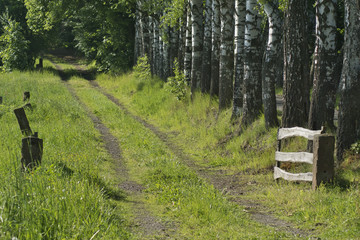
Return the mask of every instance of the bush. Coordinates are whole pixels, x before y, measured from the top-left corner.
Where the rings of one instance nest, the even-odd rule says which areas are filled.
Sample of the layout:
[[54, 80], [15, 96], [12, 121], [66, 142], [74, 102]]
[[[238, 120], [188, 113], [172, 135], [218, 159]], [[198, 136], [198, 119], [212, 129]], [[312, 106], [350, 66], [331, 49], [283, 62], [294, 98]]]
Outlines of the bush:
[[187, 91], [187, 84], [184, 73], [180, 70], [178, 61], [176, 58], [174, 61], [174, 68], [173, 68], [175, 76], [171, 77], [168, 78], [168, 83], [167, 81], [166, 86], [170, 91], [170, 92], [174, 94], [178, 100], [182, 100], [185, 98]]
[[148, 62], [148, 58], [146, 54], [144, 57], [140, 57], [137, 61], [137, 65], [134, 67], [135, 75], [135, 76], [141, 80], [150, 80], [151, 78], [151, 74], [150, 65]]
[[30, 51], [30, 42], [26, 39], [22, 28], [21, 27], [19, 22], [17, 22], [9, 17], [8, 14], [4, 14], [0, 19], [1, 23], [3, 26], [3, 33], [0, 37], [0, 57], [3, 65], [0, 70], [8, 72], [16, 69], [21, 70], [25, 70], [33, 67], [35, 62], [33, 57]]

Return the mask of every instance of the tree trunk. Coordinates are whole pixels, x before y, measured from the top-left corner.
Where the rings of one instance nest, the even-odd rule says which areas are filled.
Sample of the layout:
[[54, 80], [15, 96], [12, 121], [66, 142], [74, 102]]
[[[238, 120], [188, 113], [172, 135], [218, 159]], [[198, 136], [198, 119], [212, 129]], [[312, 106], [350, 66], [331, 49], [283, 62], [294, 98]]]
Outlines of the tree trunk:
[[234, 8], [235, 4], [234, 0], [220, 0], [221, 30], [221, 34], [220, 57], [220, 63], [219, 94], [219, 111], [223, 110], [231, 105], [231, 101], [233, 96], [233, 82], [234, 60], [234, 49], [233, 45], [234, 29], [233, 21], [234, 13]]
[[316, 43], [314, 57], [314, 73], [313, 90], [309, 118], [309, 128], [316, 130], [321, 129], [321, 126], [326, 126], [333, 130], [335, 130], [334, 122], [333, 121], [336, 98], [336, 92], [340, 76], [338, 74], [336, 62], [337, 62], [336, 35], [337, 31], [336, 20], [336, 10], [337, 0], [317, 0], [316, 11]]
[[[162, 68], [162, 77], [165, 81], [170, 75], [170, 53], [169, 49], [170, 41], [168, 42], [163, 41], [163, 48], [162, 61], [163, 59], [161, 66], [160, 64], [160, 68]], [[168, 39], [170, 38], [170, 33], [171, 32], [167, 31]]]
[[192, 31], [192, 55], [191, 78], [191, 93], [194, 94], [195, 90], [200, 88], [201, 79], [202, 59], [203, 25], [203, 0], [191, 0], [191, 9]]
[[180, 29], [179, 31], [175, 31], [177, 30], [173, 28], [170, 28], [170, 32], [169, 37], [170, 37], [169, 44], [169, 76], [174, 76], [174, 72], [173, 70], [174, 66], [174, 62], [175, 58], [178, 58], [178, 49], [180, 48], [181, 44], [179, 44], [179, 34], [181, 33]]
[[135, 17], [136, 15], [135, 28], [135, 35], [134, 52], [134, 60], [133, 64], [136, 65], [138, 59], [141, 55], [142, 44], [141, 33], [141, 15], [140, 11], [136, 10]]
[[284, 100], [282, 122], [282, 127], [306, 126], [309, 108], [309, 61], [308, 54], [307, 37], [306, 33], [307, 29], [305, 22], [307, 18], [307, 0], [289, 0], [288, 7], [286, 11], [284, 43], [284, 90], [283, 88]]
[[190, 9], [187, 9], [187, 13], [186, 32], [185, 46], [184, 65], [184, 72], [185, 78], [189, 84], [191, 81], [191, 66], [192, 58], [191, 60], [192, 52], [192, 30], [191, 13]]
[[244, 66], [244, 40], [245, 28], [246, 6], [246, 0], [235, 0], [235, 22], [234, 45], [235, 43], [234, 52], [234, 86], [233, 101], [233, 105], [232, 118], [234, 119], [239, 118], [241, 114], [241, 110], [243, 106], [243, 88]]
[[219, 70], [220, 48], [220, 37], [221, 33], [220, 22], [220, 4], [219, 0], [212, 0], [212, 42], [211, 63], [211, 78], [210, 95], [213, 96], [218, 96], [219, 94]]
[[152, 42], [151, 40], [152, 45], [151, 64], [151, 71], [153, 75], [158, 75], [158, 67], [159, 49], [159, 33], [157, 25], [156, 19], [152, 17], [149, 17], [152, 28]]
[[277, 5], [271, 2], [266, 2], [262, 5], [264, 6], [264, 10], [268, 17], [269, 27], [268, 39], [266, 49], [264, 55], [264, 59], [262, 73], [262, 98], [264, 106], [265, 127], [274, 127], [279, 125], [277, 117], [276, 100], [275, 90], [276, 80], [279, 76], [282, 71], [282, 65], [278, 63], [280, 63], [279, 59], [281, 59], [282, 51], [281, 39], [282, 31], [282, 21], [280, 16], [280, 12]]
[[203, 58], [202, 67], [201, 90], [203, 93], [207, 93], [210, 91], [211, 77], [211, 44], [212, 38], [211, 40], [212, 33], [211, 24], [212, 14], [212, 10], [211, 8], [212, 4], [212, 0], [206, 0], [205, 9], [204, 33], [203, 49], [203, 53], [202, 58]]
[[344, 52], [343, 67], [341, 79], [341, 97], [339, 109], [339, 118], [337, 136], [337, 160], [342, 162], [344, 151], [349, 148], [352, 144], [360, 139], [360, 99], [359, 95], [360, 91], [360, 4], [358, 0], [345, 0], [345, 31]]
[[258, 12], [258, 10], [254, 9], [257, 5], [257, 0], [246, 0], [246, 12], [245, 31], [244, 54], [244, 104], [243, 115], [241, 121], [242, 126], [246, 126], [252, 123], [260, 114], [262, 110], [261, 83], [261, 64], [262, 60], [261, 53], [261, 32], [260, 30], [261, 18]]
[[157, 74], [160, 78], [164, 79], [164, 45], [162, 37], [159, 32], [159, 40], [158, 44], [159, 54], [157, 58]]
[[148, 59], [151, 60], [151, 46], [150, 35], [151, 31], [149, 31], [151, 27], [151, 26], [149, 23], [149, 17], [142, 14], [141, 17], [141, 23], [142, 41], [142, 45], [143, 49], [142, 50], [142, 54], [143, 56], [147, 55]]

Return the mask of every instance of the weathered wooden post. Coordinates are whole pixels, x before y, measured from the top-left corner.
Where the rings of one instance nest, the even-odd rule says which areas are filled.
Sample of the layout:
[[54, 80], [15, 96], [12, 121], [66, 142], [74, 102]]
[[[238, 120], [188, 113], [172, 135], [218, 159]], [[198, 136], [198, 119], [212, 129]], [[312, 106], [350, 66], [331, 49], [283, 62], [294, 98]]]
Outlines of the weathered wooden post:
[[34, 168], [35, 168], [41, 164], [42, 155], [43, 151], [43, 140], [38, 138], [37, 134], [36, 132], [34, 136], [32, 136], [26, 137], [22, 139], [22, 147], [21, 151], [22, 157], [21, 159], [22, 167], [25, 170], [29, 169], [30, 170]]
[[32, 135], [32, 131], [29, 124], [28, 120], [26, 116], [24, 108], [17, 108], [19, 109], [15, 109], [14, 112], [17, 118], [20, 128], [21, 131], [23, 135], [28, 136]]
[[43, 149], [43, 140], [38, 138], [38, 133], [36, 132], [33, 134], [29, 124], [29, 122], [26, 116], [24, 107], [13, 110], [16, 116], [22, 133], [25, 137], [22, 140], [22, 147], [21, 151], [22, 157], [21, 159], [22, 167], [25, 170], [29, 169], [30, 170], [40, 165], [42, 157]]
[[24, 103], [25, 101], [29, 101], [30, 99], [30, 92], [29, 91], [25, 91], [23, 94], [23, 99]]
[[312, 189], [315, 190], [321, 183], [325, 183], [329, 182], [333, 179], [334, 175], [334, 144], [335, 140], [334, 136], [327, 134], [322, 134], [320, 135], [315, 135], [313, 142], [313, 172]]

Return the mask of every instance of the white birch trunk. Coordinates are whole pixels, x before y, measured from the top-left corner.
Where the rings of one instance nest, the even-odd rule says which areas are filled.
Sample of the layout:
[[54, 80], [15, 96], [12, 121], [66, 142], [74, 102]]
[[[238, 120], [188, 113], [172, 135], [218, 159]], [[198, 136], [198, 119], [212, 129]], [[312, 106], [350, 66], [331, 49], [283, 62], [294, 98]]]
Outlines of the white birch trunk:
[[191, 66], [192, 58], [191, 60], [192, 54], [192, 31], [191, 12], [189, 8], [187, 10], [187, 18], [186, 27], [185, 46], [184, 65], [184, 72], [185, 78], [190, 85], [191, 77]]
[[233, 103], [233, 107], [232, 118], [235, 119], [240, 117], [243, 105], [243, 88], [244, 66], [244, 38], [245, 30], [246, 4], [246, 0], [235, 0], [235, 21], [234, 44], [234, 84]]
[[204, 33], [203, 49], [202, 62], [202, 71], [201, 86], [201, 90], [203, 93], [208, 92], [210, 91], [211, 77], [211, 44], [212, 38], [211, 40], [212, 35], [211, 32], [212, 32], [211, 28], [212, 10], [211, 5], [212, 7], [212, 0], [206, 0], [205, 9]]
[[261, 34], [260, 30], [261, 18], [258, 12], [255, 8], [257, 5], [257, 0], [246, 0], [246, 14], [245, 31], [244, 54], [244, 99], [243, 114], [241, 122], [242, 126], [246, 126], [250, 124], [260, 115], [262, 108], [261, 71]]
[[203, 0], [191, 0], [191, 9], [192, 31], [192, 55], [191, 78], [191, 93], [193, 94], [195, 90], [200, 88], [201, 78], [202, 58], [203, 24]]
[[283, 76], [278, 73], [282, 73], [282, 67], [280, 59], [281, 59], [282, 53], [281, 37], [282, 33], [282, 20], [280, 16], [280, 12], [278, 8], [278, 5], [271, 2], [265, 2], [263, 5], [265, 13], [267, 14], [269, 26], [269, 30], [267, 44], [266, 49], [264, 54], [264, 58], [262, 76], [262, 97], [264, 108], [265, 124], [267, 128], [272, 127], [278, 126], [276, 103], [275, 87], [277, 79], [278, 78]]
[[226, 0], [220, 1], [221, 23], [221, 34], [220, 57], [220, 63], [219, 94], [219, 109], [220, 111], [230, 106], [233, 95], [233, 88], [234, 54], [233, 42], [234, 30], [233, 20], [235, 3], [234, 0]]
[[213, 0], [212, 3], [212, 50], [211, 55], [211, 78], [210, 95], [213, 96], [218, 96], [219, 92], [219, 70], [220, 48], [220, 37], [221, 33], [220, 22], [220, 4], [219, 0]]

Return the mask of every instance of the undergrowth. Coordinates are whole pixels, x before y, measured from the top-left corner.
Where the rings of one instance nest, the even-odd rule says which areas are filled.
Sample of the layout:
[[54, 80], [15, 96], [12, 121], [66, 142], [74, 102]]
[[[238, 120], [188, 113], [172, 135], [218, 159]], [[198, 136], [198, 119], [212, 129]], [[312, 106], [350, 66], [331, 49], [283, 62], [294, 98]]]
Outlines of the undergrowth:
[[[96, 79], [100, 85], [126, 105], [131, 112], [144, 118], [168, 134], [175, 143], [195, 160], [197, 164], [212, 168], [225, 170], [227, 174], [242, 174], [244, 181], [238, 183], [245, 187], [242, 198], [262, 203], [278, 216], [292, 222], [297, 226], [307, 231], [312, 235], [327, 239], [348, 239], [355, 238], [360, 234], [359, 185], [358, 187], [359, 174], [358, 160], [351, 155], [337, 171], [337, 175], [332, 183], [322, 186], [316, 191], [312, 191], [310, 183], [295, 183], [283, 181], [275, 182], [272, 177], [273, 171], [277, 129], [265, 130], [263, 116], [250, 126], [242, 131], [240, 136], [235, 133], [239, 131], [239, 127], [230, 121], [231, 109], [218, 113], [218, 101], [210, 100], [209, 96], [196, 93], [192, 102], [187, 95], [184, 101], [179, 102], [168, 92], [164, 89], [162, 81], [154, 78], [147, 82], [136, 79], [130, 73], [120, 77], [113, 78], [103, 74]], [[290, 140], [283, 150], [290, 151], [306, 150], [307, 142], [300, 139]], [[300, 171], [311, 170], [311, 166], [295, 166], [289, 165], [288, 169], [295, 172]], [[165, 191], [162, 187], [160, 183], [159, 190]]]

